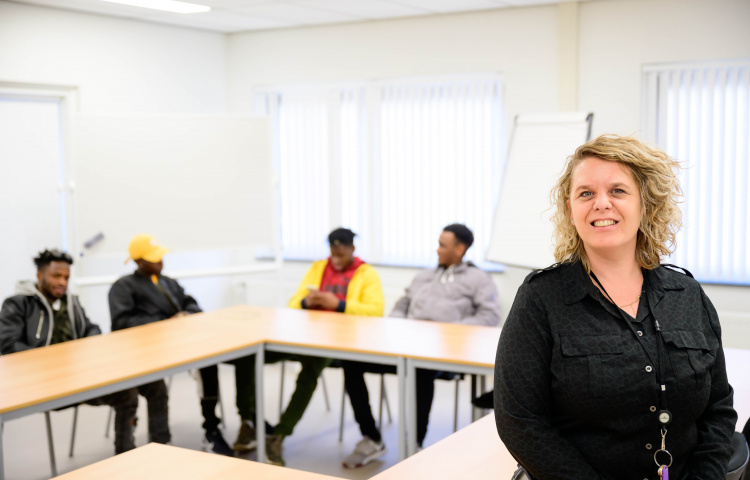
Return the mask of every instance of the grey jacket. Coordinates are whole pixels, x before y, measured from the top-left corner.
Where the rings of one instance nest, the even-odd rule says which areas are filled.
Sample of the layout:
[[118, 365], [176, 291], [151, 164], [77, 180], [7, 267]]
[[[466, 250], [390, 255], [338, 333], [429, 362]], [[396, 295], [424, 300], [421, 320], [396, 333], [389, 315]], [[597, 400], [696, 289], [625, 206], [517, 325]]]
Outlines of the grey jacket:
[[[0, 313], [0, 354], [7, 354], [49, 345], [51, 341], [54, 317], [51, 306], [44, 295], [38, 290], [35, 283], [31, 281], [21, 281], [16, 284], [16, 295], [8, 298], [4, 301]], [[68, 311], [74, 338], [81, 338], [102, 333], [98, 325], [90, 322], [79, 302], [77, 296], [66, 294]]]
[[399, 299], [390, 315], [392, 317], [401, 317], [452, 323], [459, 323], [475, 325], [498, 326], [500, 321], [499, 313], [500, 309], [498, 292], [489, 274], [469, 262], [446, 268], [440, 267], [423, 271], [416, 276], [403, 297]]

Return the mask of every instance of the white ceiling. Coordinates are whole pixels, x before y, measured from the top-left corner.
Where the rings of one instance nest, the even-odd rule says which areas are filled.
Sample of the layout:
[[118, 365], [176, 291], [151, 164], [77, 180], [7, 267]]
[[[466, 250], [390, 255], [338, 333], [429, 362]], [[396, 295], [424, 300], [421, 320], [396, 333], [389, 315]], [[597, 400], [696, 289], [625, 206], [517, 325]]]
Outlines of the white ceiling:
[[391, 18], [398, 18], [493, 9], [558, 3], [561, 0], [183, 0], [212, 7], [210, 13], [178, 14], [93, 0], [12, 0], [16, 2], [132, 19], [226, 33], [340, 23], [355, 22]]

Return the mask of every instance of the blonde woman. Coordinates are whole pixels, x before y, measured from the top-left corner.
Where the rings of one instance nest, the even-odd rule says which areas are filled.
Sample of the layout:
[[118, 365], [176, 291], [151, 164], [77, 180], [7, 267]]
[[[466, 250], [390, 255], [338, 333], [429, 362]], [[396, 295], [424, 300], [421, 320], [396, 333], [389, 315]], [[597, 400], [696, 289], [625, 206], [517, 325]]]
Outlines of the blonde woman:
[[580, 146], [569, 160], [551, 195], [555, 210], [555, 265], [529, 275], [520, 288], [499, 340], [495, 373], [495, 408], [497, 428], [503, 442], [532, 478], [539, 480], [634, 479], [724, 479], [732, 450], [730, 443], [737, 417], [732, 404], [733, 391], [728, 382], [717, 313], [697, 281], [686, 271], [662, 265], [660, 260], [673, 251], [674, 237], [682, 222], [678, 202], [681, 192], [676, 175], [678, 163], [634, 138], [606, 135]]

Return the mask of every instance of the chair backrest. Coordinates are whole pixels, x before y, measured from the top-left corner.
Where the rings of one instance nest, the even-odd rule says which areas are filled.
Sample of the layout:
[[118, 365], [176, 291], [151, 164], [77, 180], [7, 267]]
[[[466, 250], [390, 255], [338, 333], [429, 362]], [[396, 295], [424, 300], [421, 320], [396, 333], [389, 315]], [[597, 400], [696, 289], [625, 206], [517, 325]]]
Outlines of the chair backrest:
[[750, 451], [745, 436], [739, 432], [734, 432], [731, 443], [734, 450], [734, 452], [729, 462], [728, 467], [727, 480], [742, 480], [748, 463], [750, 459]]

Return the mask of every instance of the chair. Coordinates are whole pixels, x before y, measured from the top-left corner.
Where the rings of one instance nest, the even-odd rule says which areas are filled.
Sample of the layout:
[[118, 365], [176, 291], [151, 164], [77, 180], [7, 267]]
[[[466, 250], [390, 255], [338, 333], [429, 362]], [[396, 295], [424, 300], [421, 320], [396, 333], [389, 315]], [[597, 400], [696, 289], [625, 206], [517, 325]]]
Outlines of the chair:
[[739, 432], [734, 432], [731, 442], [734, 452], [729, 461], [727, 471], [727, 480], [741, 480], [747, 478], [748, 476], [744, 474], [749, 460], [750, 460], [750, 451], [745, 436]]
[[457, 430], [458, 422], [458, 413], [459, 389], [460, 383], [464, 378], [464, 374], [455, 372], [442, 371], [438, 375], [435, 380], [455, 381], [454, 408], [454, 417], [453, 430], [454, 434]]
[[[45, 411], [44, 413], [45, 417], [46, 429], [51, 472], [53, 477], [57, 477], [57, 470], [51, 421], [50, 411]], [[73, 421], [70, 446], [69, 455], [71, 457], [73, 456], [79, 404], [73, 406], [74, 410], [73, 415]], [[72, 407], [69, 406], [54, 410], [57, 411], [63, 410]]]
[[[458, 401], [460, 381], [464, 380], [464, 374], [460, 373], [443, 371], [435, 378], [439, 380], [455, 381], [454, 410], [454, 416], [453, 431], [456, 432], [458, 424]], [[383, 405], [385, 404], [388, 417], [389, 425], [392, 421], [391, 412], [384, 380], [385, 374], [380, 374], [380, 392], [378, 422], [378, 429], [382, 429], [382, 421]], [[342, 401], [339, 432], [339, 442], [343, 442], [343, 434], [344, 414], [346, 394], [346, 390], [344, 386], [342, 396]], [[341, 365], [333, 365], [339, 361], [334, 361], [332, 367]]]
[[[380, 374], [380, 391], [379, 404], [378, 425], [378, 429], [382, 429], [382, 423], [383, 405], [385, 404], [388, 417], [388, 424], [392, 423], [392, 419], [391, 412], [384, 380], [385, 376], [385, 372]], [[340, 444], [343, 440], [344, 416], [345, 412], [347, 392], [346, 393], [345, 382], [342, 385], [342, 395], [339, 432], [339, 442]], [[340, 368], [340, 362], [336, 367]], [[338, 361], [339, 360], [335, 360], [334, 363]], [[331, 366], [334, 367], [333, 363]]]

